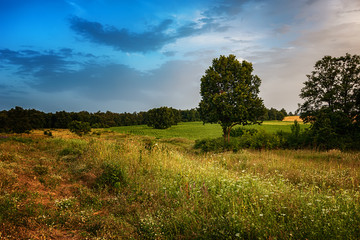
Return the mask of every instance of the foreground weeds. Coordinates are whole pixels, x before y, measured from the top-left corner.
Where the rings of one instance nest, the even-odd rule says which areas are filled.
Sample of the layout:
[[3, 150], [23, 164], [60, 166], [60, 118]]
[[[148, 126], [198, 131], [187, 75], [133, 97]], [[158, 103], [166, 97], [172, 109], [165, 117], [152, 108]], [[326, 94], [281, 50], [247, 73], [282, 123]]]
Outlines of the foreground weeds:
[[2, 136], [0, 140], [0, 239], [191, 239], [360, 239], [360, 154], [335, 151], [322, 152], [281, 150], [265, 151], [240, 150], [236, 153], [201, 154], [191, 150], [189, 141], [178, 139], [156, 141], [149, 138], [110, 133], [80, 138], [67, 133], [53, 131], [53, 137], [35, 134]]

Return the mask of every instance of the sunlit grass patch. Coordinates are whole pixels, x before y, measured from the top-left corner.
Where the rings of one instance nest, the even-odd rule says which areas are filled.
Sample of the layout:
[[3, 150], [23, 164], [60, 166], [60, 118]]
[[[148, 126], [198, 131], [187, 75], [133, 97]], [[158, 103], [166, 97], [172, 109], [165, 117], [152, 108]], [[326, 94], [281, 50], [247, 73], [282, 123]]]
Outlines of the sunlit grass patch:
[[[184, 122], [164, 130], [154, 129], [145, 125], [126, 126], [109, 128], [115, 132], [138, 135], [152, 136], [156, 138], [184, 138], [192, 140], [208, 138], [217, 138], [222, 136], [222, 127], [218, 124], [204, 124], [201, 122]], [[290, 127], [294, 122], [270, 121], [265, 121], [260, 125], [248, 125], [243, 127], [246, 129], [252, 129], [263, 130], [268, 133], [274, 133], [278, 131], [288, 132], [292, 131]], [[300, 123], [302, 129], [308, 128], [308, 125]]]

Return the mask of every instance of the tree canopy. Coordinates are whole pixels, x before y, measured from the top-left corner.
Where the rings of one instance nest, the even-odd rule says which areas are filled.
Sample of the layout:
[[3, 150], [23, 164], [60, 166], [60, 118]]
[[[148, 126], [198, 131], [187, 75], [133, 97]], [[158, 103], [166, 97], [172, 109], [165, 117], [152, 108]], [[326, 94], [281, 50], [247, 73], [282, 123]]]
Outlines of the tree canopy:
[[359, 115], [360, 105], [360, 56], [347, 54], [346, 56], [336, 57], [326, 56], [316, 62], [314, 71], [309, 75], [307, 75], [308, 80], [304, 83], [305, 85], [301, 91], [300, 97], [304, 99], [305, 101], [300, 108], [302, 116], [311, 116], [316, 112], [323, 109], [326, 109], [332, 112], [341, 112], [351, 118], [353, 118]]
[[147, 118], [147, 124], [149, 127], [153, 127], [157, 129], [166, 129], [172, 126], [172, 125], [176, 125], [181, 120], [181, 116], [179, 111], [175, 109], [166, 107], [161, 107], [159, 108], [155, 108], [148, 111]]
[[263, 104], [263, 100], [258, 96], [261, 79], [256, 75], [252, 75], [253, 69], [252, 64], [246, 61], [239, 62], [234, 55], [224, 56], [213, 59], [212, 64], [206, 71], [204, 76], [201, 79], [201, 92], [202, 99], [199, 105], [199, 111], [201, 119], [205, 123], [220, 123], [223, 130], [224, 138], [228, 140], [231, 128], [237, 124], [244, 125], [260, 123], [259, 119], [264, 115], [265, 108]]

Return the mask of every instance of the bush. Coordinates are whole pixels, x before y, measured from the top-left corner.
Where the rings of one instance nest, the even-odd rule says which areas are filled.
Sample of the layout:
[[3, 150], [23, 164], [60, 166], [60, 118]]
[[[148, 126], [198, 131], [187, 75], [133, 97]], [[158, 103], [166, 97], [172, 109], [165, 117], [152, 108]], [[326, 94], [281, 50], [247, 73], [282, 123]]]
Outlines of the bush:
[[280, 148], [282, 145], [282, 140], [278, 135], [274, 134], [267, 133], [264, 131], [256, 131], [256, 133], [251, 131], [246, 131], [239, 137], [231, 137], [229, 143], [225, 142], [223, 138], [209, 139], [196, 140], [194, 147], [196, 149], [200, 149], [204, 152], [217, 152], [227, 150], [231, 150], [235, 152], [239, 150], [244, 148], [257, 149], [259, 150], [264, 149], [271, 149]]
[[239, 127], [235, 128], [232, 128], [230, 132], [230, 136], [233, 137], [240, 137], [244, 135], [246, 133], [251, 134], [249, 135], [253, 135], [257, 133], [259, 131], [256, 129], [246, 129], [243, 127]]
[[74, 120], [68, 126], [70, 131], [80, 136], [84, 136], [82, 135], [89, 133], [91, 131], [91, 127], [89, 123], [87, 122], [83, 122]]
[[104, 163], [103, 167], [103, 173], [97, 178], [96, 182], [96, 186], [100, 188], [108, 187], [112, 190], [119, 190], [120, 187], [126, 184], [126, 179], [124, 171], [120, 165], [121, 164], [115, 163]]
[[226, 149], [227, 145], [224, 141], [224, 138], [220, 137], [222, 138], [210, 139], [206, 139], [196, 140], [195, 143], [194, 148], [197, 149], [202, 149], [200, 150], [204, 152], [208, 152], [212, 151], [217, 152], [222, 151]]
[[53, 136], [51, 131], [49, 130], [44, 130], [44, 135], [49, 136]]

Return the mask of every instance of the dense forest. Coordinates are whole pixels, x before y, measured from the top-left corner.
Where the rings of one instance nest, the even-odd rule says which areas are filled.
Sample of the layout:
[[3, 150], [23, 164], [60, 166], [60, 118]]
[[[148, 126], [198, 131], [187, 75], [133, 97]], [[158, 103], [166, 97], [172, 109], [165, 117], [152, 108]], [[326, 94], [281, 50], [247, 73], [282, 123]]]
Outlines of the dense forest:
[[[86, 111], [76, 112], [59, 111], [54, 113], [47, 113], [33, 109], [24, 109], [18, 106], [9, 110], [4, 110], [0, 112], [0, 132], [10, 132], [19, 133], [28, 131], [32, 129], [53, 128], [67, 128], [72, 121], [88, 122], [92, 128], [103, 128], [119, 126], [124, 126], [148, 124], [148, 120], [150, 109], [148, 112], [120, 113], [116, 113], [108, 111], [106, 112], [100, 112], [90, 113]], [[176, 116], [180, 118], [180, 122], [185, 122], [200, 121], [200, 117], [197, 109], [183, 110], [170, 109], [175, 112]], [[272, 108], [267, 110], [262, 119], [263, 120], [282, 120], [287, 114], [285, 109], [277, 110]]]

